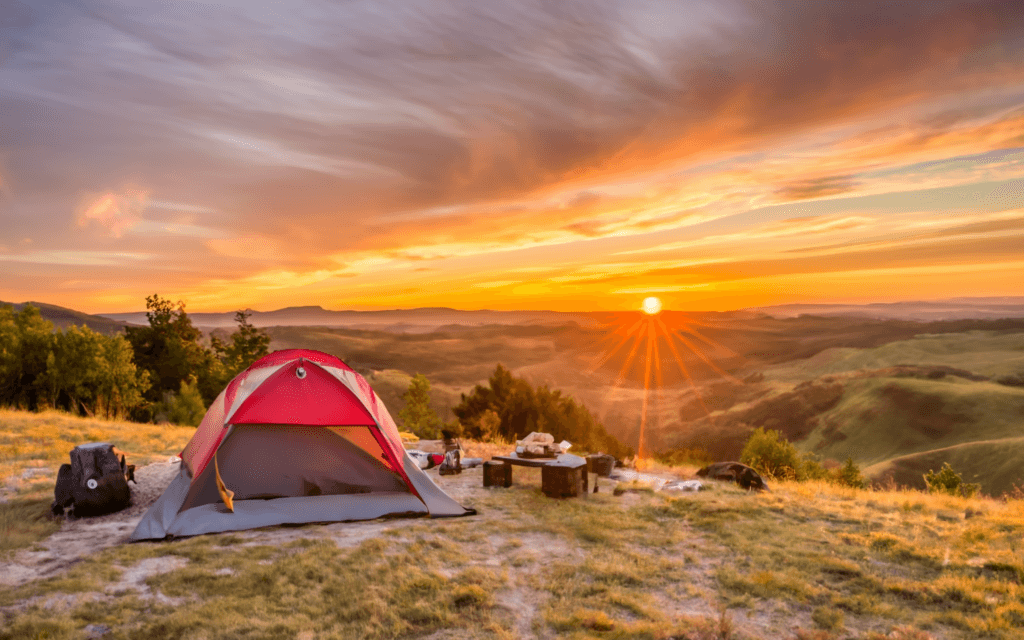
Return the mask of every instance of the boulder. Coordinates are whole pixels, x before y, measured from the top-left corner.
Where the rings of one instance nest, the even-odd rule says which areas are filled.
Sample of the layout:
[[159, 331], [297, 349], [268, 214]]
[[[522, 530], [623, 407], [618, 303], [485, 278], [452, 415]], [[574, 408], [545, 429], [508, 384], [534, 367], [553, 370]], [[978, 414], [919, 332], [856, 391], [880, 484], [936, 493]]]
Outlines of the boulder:
[[745, 489], [769, 490], [762, 477], [752, 468], [737, 462], [719, 462], [707, 466], [697, 471], [697, 476], [718, 480], [725, 480], [735, 482]]

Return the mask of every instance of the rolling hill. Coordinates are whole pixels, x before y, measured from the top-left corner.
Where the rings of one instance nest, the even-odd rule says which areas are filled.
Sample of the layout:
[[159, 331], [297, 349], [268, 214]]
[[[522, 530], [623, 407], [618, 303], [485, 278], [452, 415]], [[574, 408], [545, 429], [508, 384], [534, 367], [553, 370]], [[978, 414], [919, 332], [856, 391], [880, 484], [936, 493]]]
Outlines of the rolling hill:
[[16, 311], [20, 311], [24, 306], [29, 304], [38, 308], [42, 317], [53, 323], [56, 328], [65, 328], [72, 325], [85, 326], [98, 332], [110, 335], [124, 330], [126, 323], [121, 321], [95, 315], [88, 314], [71, 309], [51, 304], [35, 302], [11, 303], [0, 301], [0, 306], [11, 305]]

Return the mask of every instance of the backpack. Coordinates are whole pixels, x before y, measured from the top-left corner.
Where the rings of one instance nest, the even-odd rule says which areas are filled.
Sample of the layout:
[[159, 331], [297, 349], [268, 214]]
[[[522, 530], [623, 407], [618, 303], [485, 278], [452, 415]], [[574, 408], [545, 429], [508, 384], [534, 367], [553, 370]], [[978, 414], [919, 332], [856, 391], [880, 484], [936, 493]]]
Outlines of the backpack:
[[128, 481], [135, 482], [134, 475], [135, 465], [128, 465], [123, 454], [119, 455], [115, 446], [108, 443], [92, 443], [76, 446], [70, 453], [71, 464], [64, 464], [60, 467], [54, 492], [55, 500], [50, 510], [56, 516], [63, 515], [69, 506], [76, 517], [103, 515], [121, 510], [130, 505], [131, 497]]

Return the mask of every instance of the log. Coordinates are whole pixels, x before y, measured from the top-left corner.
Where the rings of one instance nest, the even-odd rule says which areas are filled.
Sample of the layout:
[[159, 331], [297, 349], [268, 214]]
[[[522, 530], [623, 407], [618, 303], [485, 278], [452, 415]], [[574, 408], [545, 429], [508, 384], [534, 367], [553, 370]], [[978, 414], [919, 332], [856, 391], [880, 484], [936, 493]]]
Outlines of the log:
[[586, 472], [586, 467], [585, 463], [575, 467], [559, 465], [549, 465], [542, 467], [542, 490], [545, 495], [555, 498], [576, 497], [587, 495], [584, 480]]
[[507, 488], [512, 486], [512, 465], [501, 461], [486, 461], [483, 465], [483, 487], [503, 487]]

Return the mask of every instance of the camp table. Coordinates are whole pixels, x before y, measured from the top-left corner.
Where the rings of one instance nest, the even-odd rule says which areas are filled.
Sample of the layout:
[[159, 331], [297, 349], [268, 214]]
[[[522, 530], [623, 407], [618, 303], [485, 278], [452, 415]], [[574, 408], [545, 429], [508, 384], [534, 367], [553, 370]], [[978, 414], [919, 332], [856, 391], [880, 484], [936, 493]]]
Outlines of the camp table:
[[[513, 466], [540, 467], [542, 471], [542, 489], [546, 495], [553, 497], [576, 497], [587, 494], [588, 488], [588, 476], [586, 460], [579, 456], [565, 453], [549, 458], [521, 457], [514, 452], [504, 456], [493, 456], [491, 460], [501, 462], [509, 468]], [[581, 482], [581, 486], [577, 487], [576, 481], [577, 476]]]

